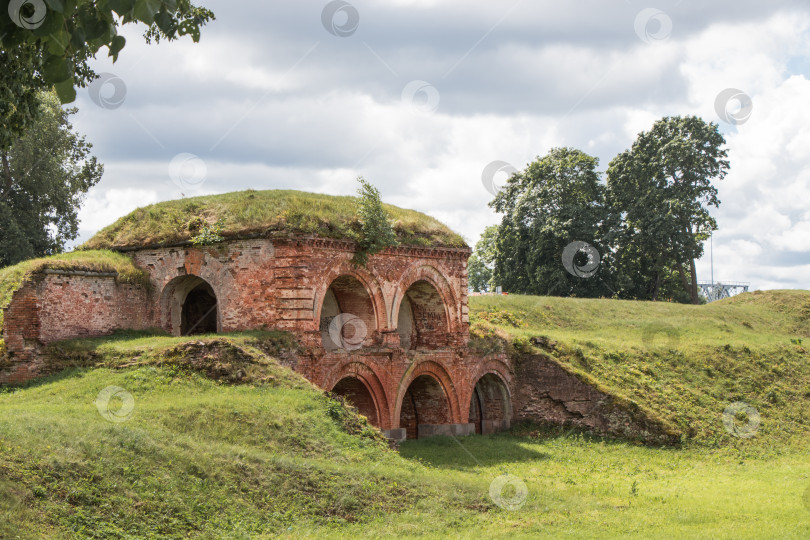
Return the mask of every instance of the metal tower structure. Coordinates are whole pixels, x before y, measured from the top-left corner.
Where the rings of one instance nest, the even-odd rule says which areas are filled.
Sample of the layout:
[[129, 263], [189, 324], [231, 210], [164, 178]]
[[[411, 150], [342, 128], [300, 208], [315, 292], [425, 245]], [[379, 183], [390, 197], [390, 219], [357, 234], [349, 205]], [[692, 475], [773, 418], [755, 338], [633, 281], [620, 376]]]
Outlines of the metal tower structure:
[[698, 282], [699, 293], [706, 298], [707, 302], [711, 302], [736, 295], [743, 292], [747, 292], [751, 283], [743, 282]]

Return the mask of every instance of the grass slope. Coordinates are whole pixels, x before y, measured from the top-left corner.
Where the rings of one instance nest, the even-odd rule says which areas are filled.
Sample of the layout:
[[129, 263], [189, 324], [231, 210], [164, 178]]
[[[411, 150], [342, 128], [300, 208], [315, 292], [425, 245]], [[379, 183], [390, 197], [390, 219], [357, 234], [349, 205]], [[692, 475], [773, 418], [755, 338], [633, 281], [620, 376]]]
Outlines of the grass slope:
[[[518, 426], [509, 434], [406, 441], [398, 453], [387, 449], [367, 423], [280, 364], [295, 346], [288, 334], [253, 332], [233, 335], [178, 338], [137, 333], [53, 344], [51, 352], [78, 366], [25, 387], [0, 393], [0, 538], [439, 538], [619, 538], [805, 538], [810, 536], [810, 462], [799, 429], [789, 437], [778, 426], [785, 404], [764, 407], [762, 427], [753, 439], [721, 445], [688, 444], [681, 448], [653, 448], [534, 426]], [[494, 334], [508, 338], [514, 350], [533, 350], [530, 338], [542, 335], [558, 344], [544, 352], [581, 374], [651, 405], [660, 385], [683, 376], [681, 393], [666, 410], [678, 417], [680, 405], [713, 411], [711, 418], [695, 420], [701, 429], [720, 421], [716, 409], [725, 400], [724, 381], [738, 379], [737, 368], [755, 385], [771, 384], [770, 357], [762, 356], [763, 368], [746, 356], [728, 356], [730, 375], [718, 370], [710, 377], [692, 357], [730, 345], [735, 352], [764, 356], [770, 347], [802, 347], [789, 341], [807, 335], [804, 319], [807, 292], [757, 293], [701, 307], [528, 297], [476, 297], [471, 303], [477, 337]], [[126, 399], [100, 400], [100, 391], [114, 385], [132, 395], [133, 413], [123, 422], [108, 421], [125, 412]], [[513, 487], [497, 488], [506, 473], [526, 487], [523, 499]], [[797, 382], [785, 376], [777, 380], [792, 389]], [[492, 492], [515, 505], [498, 506]], [[651, 324], [668, 332], [645, 332]]]
[[25, 279], [33, 273], [46, 269], [94, 271], [99, 272], [118, 272], [118, 278], [121, 282], [148, 284], [148, 277], [144, 271], [135, 266], [131, 258], [119, 253], [102, 250], [95, 251], [79, 251], [40, 258], [27, 260], [12, 266], [0, 268], [0, 332], [3, 326], [3, 315], [2, 308], [7, 307], [13, 294], [20, 286]]
[[[702, 306], [595, 299], [577, 299], [512, 295], [471, 297], [472, 334], [480, 339], [496, 335], [508, 340], [515, 351], [546, 354], [577, 375], [611, 393], [632, 400], [649, 413], [674, 427], [690, 439], [703, 444], [772, 444], [774, 440], [805, 440], [810, 426], [810, 354], [810, 291], [758, 291]], [[748, 441], [729, 435], [721, 421], [725, 407], [740, 400], [756, 408], [761, 418], [758, 436]]]
[[[279, 364], [262, 350], [282, 351], [289, 343], [282, 335], [254, 333], [227, 337], [200, 338], [184, 345], [197, 347], [195, 358], [209, 361], [204, 366], [181, 354], [191, 350], [173, 338], [126, 336], [93, 344], [86, 341], [59, 345], [75, 355], [90, 354], [102, 365], [130, 367], [73, 368], [22, 389], [0, 395], [0, 537], [160, 538], [193, 536], [238, 538], [283, 532], [307, 524], [314, 526], [351, 522], [401, 510], [416, 499], [417, 486], [414, 477], [423, 467], [399, 459], [380, 435], [360, 417]], [[244, 368], [249, 363], [253, 368], [241, 385], [225, 384], [209, 377]], [[100, 397], [103, 388], [118, 387], [132, 396], [131, 416], [126, 416], [127, 396], [119, 393], [108, 402]]]
[[[259, 191], [250, 190], [217, 195], [203, 196], [158, 203], [138, 209], [103, 229], [83, 245], [90, 249], [109, 249], [183, 242], [191, 240], [195, 220], [201, 218], [213, 224], [221, 218], [224, 223], [222, 234], [227, 238], [243, 235], [260, 235], [276, 233], [303, 233], [338, 239], [353, 238], [359, 226], [356, 216], [356, 198], [349, 196], [334, 196], [290, 190], [273, 190]], [[460, 247], [466, 246], [462, 238], [436, 219], [419, 212], [384, 204], [400, 242], [406, 245]]]

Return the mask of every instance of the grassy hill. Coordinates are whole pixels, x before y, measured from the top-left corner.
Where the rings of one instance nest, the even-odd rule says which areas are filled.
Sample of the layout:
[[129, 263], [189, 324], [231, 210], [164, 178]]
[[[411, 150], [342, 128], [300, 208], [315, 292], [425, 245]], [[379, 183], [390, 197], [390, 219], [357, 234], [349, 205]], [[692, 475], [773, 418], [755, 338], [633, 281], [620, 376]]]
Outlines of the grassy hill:
[[[357, 198], [349, 196], [334, 196], [290, 190], [272, 190], [260, 191], [248, 190], [217, 195], [203, 196], [158, 203], [138, 209], [100, 231], [82, 246], [87, 249], [116, 249], [129, 247], [170, 244], [190, 241], [201, 219], [211, 224], [221, 219], [223, 223], [222, 235], [226, 238], [270, 235], [275, 234], [307, 234], [339, 239], [354, 238], [359, 229], [356, 213]], [[384, 204], [400, 242], [405, 245], [428, 246], [467, 247], [462, 238], [436, 219], [422, 213]]]
[[[515, 352], [546, 354], [568, 369], [608, 392], [629, 399], [653, 416], [678, 429], [689, 440], [711, 445], [732, 444], [762, 444], [806, 438], [810, 424], [810, 354], [810, 291], [759, 291], [700, 306], [665, 303], [521, 296], [517, 295], [471, 297], [470, 306], [473, 336], [480, 341], [497, 336], [508, 341]], [[759, 436], [748, 441], [729, 435], [722, 422], [725, 407], [740, 400], [756, 408], [761, 417]]]
[[[63, 360], [65, 371], [21, 388], [0, 392], [0, 538], [344, 538], [348, 537], [585, 538], [714, 537], [718, 538], [807, 537], [810, 533], [810, 460], [806, 452], [806, 354], [800, 340], [807, 340], [807, 291], [774, 291], [747, 295], [705, 306], [509, 296], [472, 298], [471, 309], [476, 345], [507, 342], [514, 354], [544, 353], [581, 376], [631, 399], [683, 429], [694, 428], [693, 438], [680, 448], [653, 448], [535, 425], [521, 425], [504, 434], [409, 441], [394, 452], [356, 412], [329, 398], [283, 365], [297, 346], [286, 333], [264, 332], [182, 338], [135, 333], [52, 344], [49, 351]], [[763, 421], [754, 438], [733, 438], [722, 428], [721, 410], [732, 399], [742, 399], [758, 407]], [[520, 503], [505, 506], [492, 493]], [[500, 492], [504, 477], [516, 480]]]
[[37, 536], [98, 538], [139, 537], [248, 537], [328, 524], [349, 523], [401, 511], [432, 491], [438, 493], [442, 486], [431, 484], [421, 465], [401, 459], [378, 432], [352, 410], [331, 399], [279, 363], [273, 355], [283, 356], [291, 343], [284, 334], [256, 333], [193, 340], [135, 335], [57, 344], [67, 363], [94, 363], [95, 368], [72, 368], [22, 389], [0, 395], [0, 538]]

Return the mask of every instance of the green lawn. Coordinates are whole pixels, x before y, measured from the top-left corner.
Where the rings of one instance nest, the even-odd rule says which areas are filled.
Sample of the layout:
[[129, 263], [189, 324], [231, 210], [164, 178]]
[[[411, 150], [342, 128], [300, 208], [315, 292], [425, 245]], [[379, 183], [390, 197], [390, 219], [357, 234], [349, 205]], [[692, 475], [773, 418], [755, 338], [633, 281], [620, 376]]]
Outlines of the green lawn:
[[[364, 420], [277, 362], [296, 347], [287, 334], [276, 332], [253, 332], [224, 336], [196, 336], [191, 340], [141, 332], [54, 344], [50, 350], [75, 367], [22, 388], [0, 392], [0, 538], [345, 538], [349, 537], [578, 538], [810, 538], [810, 456], [807, 452], [807, 358], [806, 353], [808, 292], [783, 291], [748, 295], [708, 306], [521, 297], [484, 297], [471, 300], [474, 345], [496, 344], [515, 354], [543, 353], [596, 384], [623, 395], [685, 430], [684, 444], [677, 448], [655, 448], [548, 427], [521, 425], [506, 434], [408, 441], [394, 452]], [[723, 407], [739, 398], [757, 407], [762, 423], [749, 439], [733, 437], [723, 426]], [[644, 339], [644, 326], [652, 324], [674, 325], [678, 339]]]

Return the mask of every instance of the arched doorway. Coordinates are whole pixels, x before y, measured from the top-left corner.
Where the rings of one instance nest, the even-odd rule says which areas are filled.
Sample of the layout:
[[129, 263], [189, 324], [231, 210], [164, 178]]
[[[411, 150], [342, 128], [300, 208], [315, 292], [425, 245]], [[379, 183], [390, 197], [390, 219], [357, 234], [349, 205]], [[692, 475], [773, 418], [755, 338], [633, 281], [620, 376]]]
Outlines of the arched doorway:
[[332, 393], [341, 396], [358, 409], [359, 413], [366, 417], [372, 425], [379, 427], [379, 416], [377, 406], [371, 393], [364, 383], [360, 379], [353, 377], [345, 377], [338, 382], [332, 390]]
[[321, 333], [322, 344], [326, 350], [356, 350], [371, 343], [373, 336], [373, 331], [377, 329], [376, 318], [373, 301], [368, 291], [358, 279], [349, 275], [343, 275], [334, 280], [326, 292], [322, 303], [319, 328]]
[[469, 422], [475, 424], [475, 433], [480, 434], [495, 433], [509, 428], [511, 421], [511, 401], [507, 386], [497, 374], [489, 373], [480, 378], [476, 384], [471, 397], [469, 416]]
[[198, 276], [186, 275], [174, 279], [166, 285], [161, 296], [162, 324], [167, 331], [176, 336], [219, 332], [219, 309], [216, 293], [208, 282]]
[[397, 331], [400, 337], [400, 344], [405, 349], [434, 349], [443, 347], [447, 345], [448, 327], [447, 312], [443, 301], [437, 289], [428, 281], [420, 280], [412, 284], [405, 293], [399, 308], [397, 323]]
[[217, 333], [217, 315], [216, 310], [217, 302], [215, 293], [209, 284], [204, 282], [198, 285], [188, 293], [182, 307], [181, 322], [181, 334], [185, 336], [198, 334], [213, 333]]
[[422, 375], [417, 377], [412, 381], [403, 397], [399, 422], [400, 428], [405, 428], [408, 439], [418, 439], [419, 425], [429, 425], [448, 424], [452, 423], [451, 412], [448, 398], [440, 383], [430, 375]]

